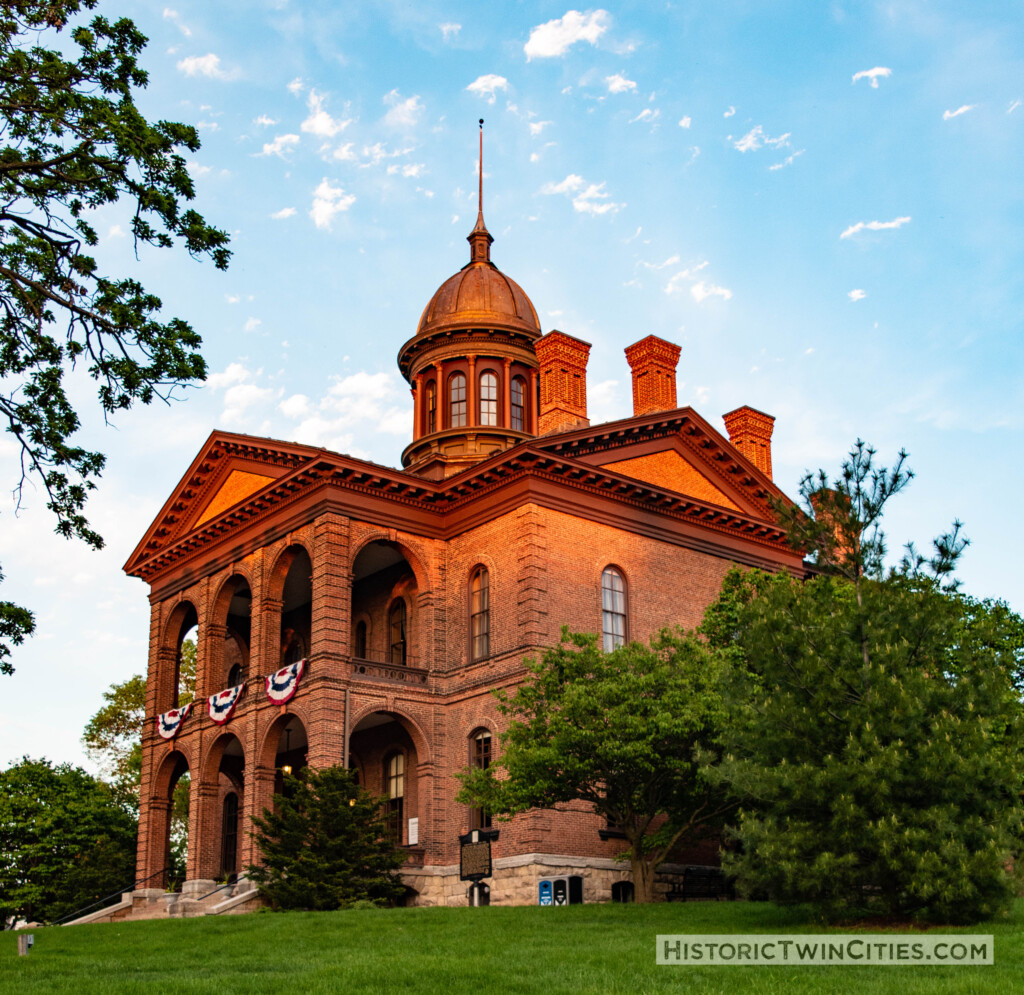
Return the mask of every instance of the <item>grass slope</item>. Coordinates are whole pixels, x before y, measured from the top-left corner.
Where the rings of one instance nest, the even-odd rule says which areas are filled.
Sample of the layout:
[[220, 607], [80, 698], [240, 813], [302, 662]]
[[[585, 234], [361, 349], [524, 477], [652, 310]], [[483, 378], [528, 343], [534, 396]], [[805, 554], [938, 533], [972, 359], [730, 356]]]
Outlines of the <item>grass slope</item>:
[[656, 933], [819, 932], [803, 911], [758, 903], [694, 903], [647, 906], [591, 905], [557, 908], [409, 909], [251, 915], [35, 930], [35, 947], [27, 957], [18, 958], [14, 933], [0, 935], [0, 992], [155, 993], [407, 992], [464, 993], [485, 991], [535, 993], [627, 992], [886, 993], [905, 995], [980, 992], [998, 994], [1019, 991], [1024, 972], [1024, 901], [1019, 901], [1010, 919], [966, 930], [942, 929], [937, 932], [995, 933], [995, 965], [987, 967], [657, 967], [654, 962]]

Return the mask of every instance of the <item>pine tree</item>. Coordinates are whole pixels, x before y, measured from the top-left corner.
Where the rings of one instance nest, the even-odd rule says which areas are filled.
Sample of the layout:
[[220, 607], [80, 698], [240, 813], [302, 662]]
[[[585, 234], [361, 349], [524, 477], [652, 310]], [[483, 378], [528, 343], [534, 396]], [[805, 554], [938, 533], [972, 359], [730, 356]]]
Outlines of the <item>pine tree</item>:
[[253, 819], [263, 864], [247, 867], [248, 874], [275, 909], [334, 910], [367, 900], [381, 905], [397, 903], [406, 891], [396, 872], [405, 859], [386, 831], [380, 802], [358, 785], [352, 772], [338, 765], [322, 769], [304, 768], [298, 776], [285, 775], [284, 793], [274, 795], [272, 807]]

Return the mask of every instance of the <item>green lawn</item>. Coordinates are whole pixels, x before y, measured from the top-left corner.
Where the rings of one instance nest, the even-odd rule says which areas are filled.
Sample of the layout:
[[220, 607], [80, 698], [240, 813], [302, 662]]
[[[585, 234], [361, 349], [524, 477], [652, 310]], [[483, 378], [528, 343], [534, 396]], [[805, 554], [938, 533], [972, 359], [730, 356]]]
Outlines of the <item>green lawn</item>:
[[1018, 901], [1012, 918], [966, 931], [996, 934], [994, 967], [657, 967], [654, 961], [656, 933], [819, 932], [803, 912], [759, 903], [692, 903], [649, 906], [593, 905], [555, 908], [409, 909], [253, 915], [34, 930], [36, 943], [28, 957], [18, 958], [14, 933], [0, 934], [0, 992], [145, 993], [149, 995], [183, 992], [254, 993], [428, 992], [439, 993], [501, 992], [546, 993], [615, 992], [897, 993], [904, 995], [951, 993], [1011, 993], [1024, 984], [1024, 901]]

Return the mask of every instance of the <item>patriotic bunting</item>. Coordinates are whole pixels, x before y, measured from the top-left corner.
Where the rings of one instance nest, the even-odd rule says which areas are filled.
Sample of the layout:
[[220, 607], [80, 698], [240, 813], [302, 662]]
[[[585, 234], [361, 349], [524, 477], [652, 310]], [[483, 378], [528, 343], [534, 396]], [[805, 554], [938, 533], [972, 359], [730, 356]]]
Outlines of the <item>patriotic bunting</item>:
[[244, 683], [228, 689], [208, 698], [208, 714], [212, 721], [219, 725], [223, 725], [229, 720], [237, 702], [245, 687]]
[[157, 727], [159, 735], [166, 740], [172, 739], [176, 735], [191, 710], [193, 704], [189, 703], [178, 709], [173, 709], [157, 716]]
[[275, 673], [266, 677], [266, 693], [269, 700], [276, 704], [285, 704], [293, 697], [296, 692], [299, 681], [303, 675], [307, 660], [303, 659], [293, 664], [286, 666]]

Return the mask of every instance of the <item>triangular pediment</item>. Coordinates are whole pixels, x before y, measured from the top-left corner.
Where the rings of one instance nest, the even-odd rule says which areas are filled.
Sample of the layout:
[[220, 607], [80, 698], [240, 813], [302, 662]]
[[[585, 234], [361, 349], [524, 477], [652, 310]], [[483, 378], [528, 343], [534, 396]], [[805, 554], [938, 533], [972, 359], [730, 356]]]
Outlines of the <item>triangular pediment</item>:
[[125, 566], [127, 573], [136, 573], [138, 567], [153, 556], [276, 483], [282, 477], [295, 471], [323, 452], [311, 447], [248, 436], [214, 432], [176, 487]]
[[701, 471], [675, 449], [666, 449], [659, 451], [598, 464], [604, 469], [615, 472], [704, 501], [735, 510], [740, 510], [739, 505], [717, 486]]

